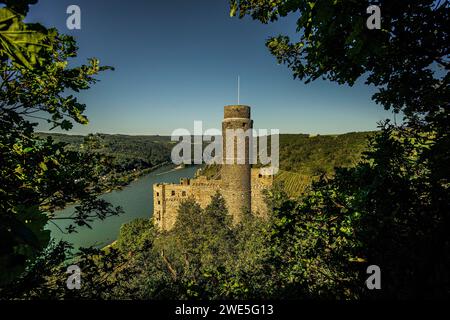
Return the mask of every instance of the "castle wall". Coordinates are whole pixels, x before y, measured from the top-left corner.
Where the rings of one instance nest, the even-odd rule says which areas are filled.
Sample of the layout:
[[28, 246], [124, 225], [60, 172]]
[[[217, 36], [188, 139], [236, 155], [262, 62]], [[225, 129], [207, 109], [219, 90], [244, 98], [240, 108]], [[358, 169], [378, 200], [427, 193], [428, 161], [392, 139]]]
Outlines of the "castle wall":
[[273, 184], [273, 176], [269, 176], [261, 175], [259, 169], [251, 169], [251, 181], [252, 213], [258, 216], [266, 218], [269, 213], [269, 209], [266, 202], [265, 195], [265, 191], [271, 188]]
[[[161, 230], [170, 230], [174, 227], [178, 214], [178, 209], [181, 202], [191, 197], [204, 209], [210, 202], [212, 197], [218, 192], [223, 196], [229, 213], [233, 216], [233, 211], [240, 210], [239, 203], [235, 198], [235, 193], [226, 193], [227, 184], [220, 180], [209, 180], [205, 177], [201, 177], [193, 179], [182, 179], [179, 184], [156, 184], [153, 186], [154, 206], [154, 220]], [[251, 209], [252, 213], [261, 217], [267, 217], [268, 213], [268, 209], [264, 199], [264, 195], [263, 190], [272, 187], [273, 178], [270, 176], [259, 176], [259, 169], [251, 169], [252, 184], [251, 195], [252, 196]]]
[[204, 177], [200, 177], [196, 179], [182, 179], [180, 184], [157, 184], [153, 186], [154, 200], [154, 218], [156, 223], [161, 229], [166, 230], [172, 229], [176, 221], [178, 214], [178, 208], [182, 201], [192, 198], [204, 209], [210, 202], [212, 196], [218, 191], [222, 190], [221, 181], [219, 180], [209, 180]]

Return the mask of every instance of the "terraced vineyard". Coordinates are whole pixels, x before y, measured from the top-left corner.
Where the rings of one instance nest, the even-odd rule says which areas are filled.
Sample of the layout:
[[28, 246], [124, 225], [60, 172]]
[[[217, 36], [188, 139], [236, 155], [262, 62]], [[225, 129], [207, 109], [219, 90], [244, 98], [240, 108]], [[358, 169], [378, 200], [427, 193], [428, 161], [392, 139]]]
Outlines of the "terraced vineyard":
[[299, 173], [280, 170], [276, 176], [274, 180], [275, 184], [282, 184], [284, 191], [291, 197], [297, 197], [303, 193], [310, 185], [314, 178], [310, 176], [301, 174]]

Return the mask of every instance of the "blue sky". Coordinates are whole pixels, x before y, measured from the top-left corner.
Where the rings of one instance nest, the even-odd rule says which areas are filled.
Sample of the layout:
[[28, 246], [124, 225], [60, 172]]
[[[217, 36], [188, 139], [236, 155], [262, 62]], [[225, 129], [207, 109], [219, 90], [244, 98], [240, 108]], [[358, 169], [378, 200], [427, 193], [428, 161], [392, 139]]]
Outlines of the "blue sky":
[[[57, 27], [60, 31], [75, 36], [80, 48], [78, 59], [73, 63], [80, 63], [91, 57], [98, 57], [102, 64], [114, 66], [117, 70], [101, 74], [100, 81], [89, 90], [78, 95], [80, 101], [87, 104], [87, 113], [91, 123], [87, 126], [76, 125], [70, 134], [85, 134], [95, 132], [129, 134], [170, 134], [175, 128], [186, 128], [192, 130], [194, 120], [204, 120], [204, 128], [220, 127], [224, 105], [237, 103], [237, 75], [241, 78], [241, 103], [252, 106], [252, 116], [257, 128], [277, 128], [283, 133], [305, 133], [324, 134], [371, 130], [375, 129], [377, 121], [392, 117], [391, 113], [385, 111], [369, 99], [375, 90], [364, 85], [362, 80], [353, 87], [341, 86], [325, 81], [319, 81], [306, 85], [294, 79], [286, 66], [279, 65], [263, 44], [269, 36], [281, 34], [295, 35], [295, 15], [267, 25], [248, 19], [229, 18], [228, 0], [182, 0], [164, 1], [142, 0], [40, 0], [37, 5], [32, 6], [27, 20], [40, 22], [48, 27]], [[66, 8], [72, 4], [79, 5], [82, 13], [81, 30], [70, 31], [66, 27]], [[39, 125], [39, 130], [46, 131], [50, 128], [46, 125]]]

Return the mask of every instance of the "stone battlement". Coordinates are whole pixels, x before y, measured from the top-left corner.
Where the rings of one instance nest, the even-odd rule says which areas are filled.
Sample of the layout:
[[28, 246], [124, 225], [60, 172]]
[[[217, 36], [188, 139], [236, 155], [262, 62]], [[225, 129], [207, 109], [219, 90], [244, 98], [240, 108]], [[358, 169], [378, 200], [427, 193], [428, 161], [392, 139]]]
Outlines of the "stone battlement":
[[250, 119], [250, 114], [251, 114], [249, 106], [241, 105], [230, 105], [224, 107], [224, 119], [237, 118], [241, 118]]

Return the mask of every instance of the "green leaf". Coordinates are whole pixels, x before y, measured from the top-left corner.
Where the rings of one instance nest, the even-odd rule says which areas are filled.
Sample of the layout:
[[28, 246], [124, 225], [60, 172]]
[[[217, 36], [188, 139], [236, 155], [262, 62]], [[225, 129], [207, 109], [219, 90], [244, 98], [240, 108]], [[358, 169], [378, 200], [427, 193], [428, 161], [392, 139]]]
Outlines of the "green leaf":
[[0, 8], [0, 58], [6, 57], [10, 59], [14, 62], [27, 68], [32, 69], [38, 64], [42, 62], [41, 52], [43, 48], [47, 48], [50, 46], [43, 43], [47, 36], [44, 33], [34, 30], [28, 25], [22, 22], [23, 17], [15, 12], [7, 8]]
[[39, 166], [43, 171], [47, 171], [48, 170], [47, 165], [43, 162], [42, 161], [39, 165]]
[[230, 7], [230, 17], [232, 17], [236, 16], [236, 14], [238, 6], [236, 1], [232, 1]]

